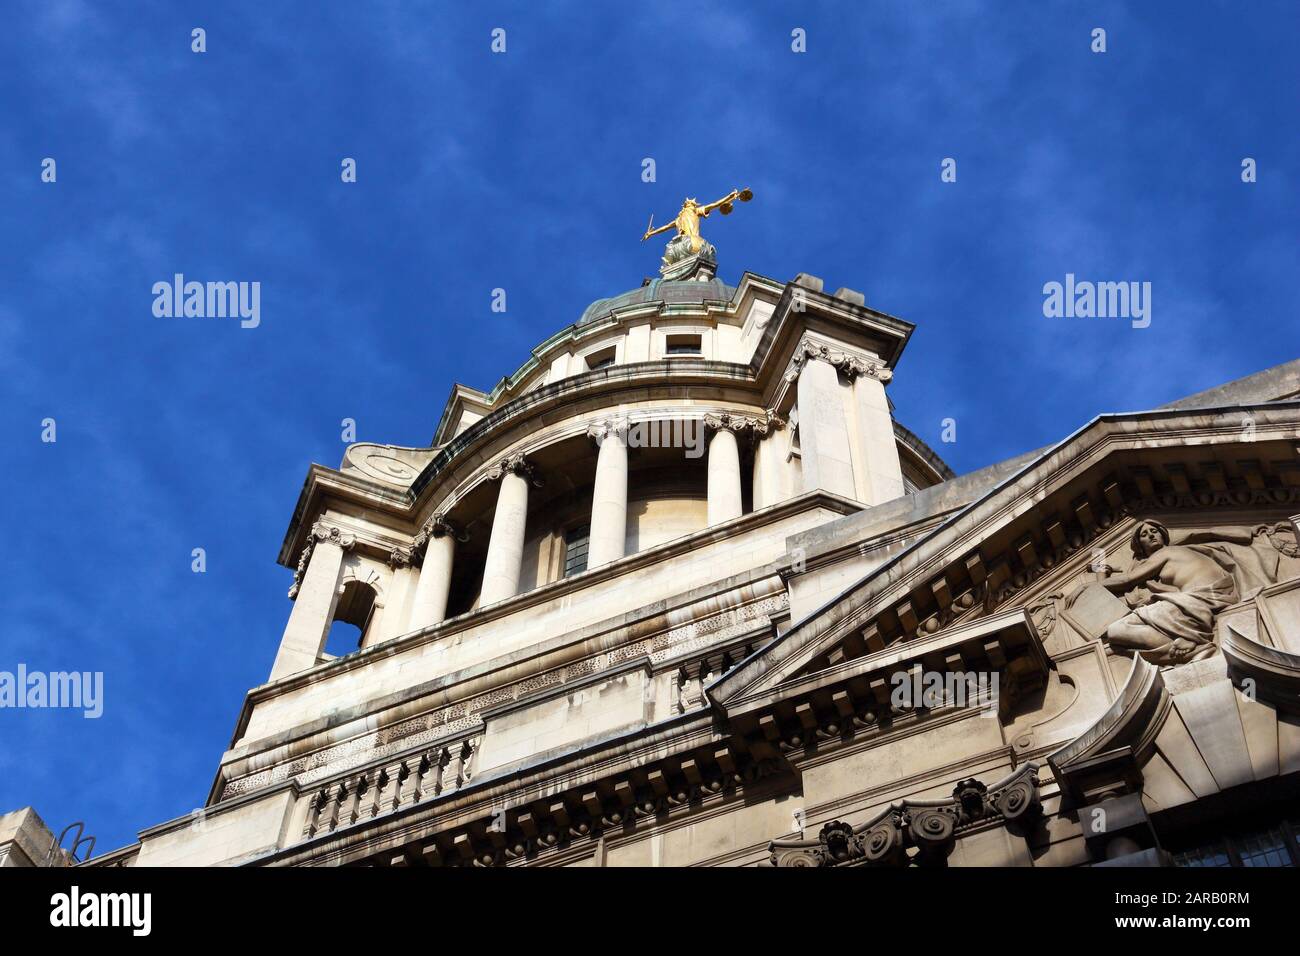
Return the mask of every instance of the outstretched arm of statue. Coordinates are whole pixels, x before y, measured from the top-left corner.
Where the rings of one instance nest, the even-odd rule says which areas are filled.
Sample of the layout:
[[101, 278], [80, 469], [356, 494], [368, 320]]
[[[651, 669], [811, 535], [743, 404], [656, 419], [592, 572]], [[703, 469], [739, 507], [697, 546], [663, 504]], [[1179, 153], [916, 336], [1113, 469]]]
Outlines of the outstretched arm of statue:
[[[674, 220], [656, 229], [648, 227], [641, 240], [644, 241], [653, 236], [670, 230], [676, 228], [676, 221]], [[653, 219], [651, 219], [651, 227], [653, 223]]]
[[732, 190], [728, 195], [719, 200], [700, 207], [699, 212], [700, 217], [705, 217], [714, 209], [724, 205], [737, 199], [740, 194], [739, 190]]
[[1188, 544], [1222, 542], [1234, 543], [1247, 545], [1251, 544], [1255, 536], [1267, 530], [1267, 526], [1254, 526], [1249, 528], [1243, 527], [1220, 529], [1171, 532], [1171, 544]]

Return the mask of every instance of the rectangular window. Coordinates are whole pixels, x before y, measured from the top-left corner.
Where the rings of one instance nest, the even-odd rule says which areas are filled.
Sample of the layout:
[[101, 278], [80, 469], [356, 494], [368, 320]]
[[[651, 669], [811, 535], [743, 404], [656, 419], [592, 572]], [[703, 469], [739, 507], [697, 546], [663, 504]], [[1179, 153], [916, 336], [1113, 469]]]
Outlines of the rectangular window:
[[586, 364], [589, 371], [592, 371], [611, 366], [615, 363], [616, 351], [614, 347], [610, 347], [605, 349], [594, 352], [586, 356]]
[[666, 337], [666, 355], [698, 355], [702, 354], [701, 341], [701, 335], [670, 335]]
[[589, 525], [583, 525], [569, 530], [565, 535], [565, 560], [563, 576], [568, 577], [586, 571], [587, 565], [589, 538]]
[[1209, 844], [1193, 847], [1174, 854], [1175, 865], [1183, 867], [1292, 867], [1296, 866], [1297, 852], [1295, 823], [1283, 820], [1279, 825], [1261, 830], [1233, 834]]

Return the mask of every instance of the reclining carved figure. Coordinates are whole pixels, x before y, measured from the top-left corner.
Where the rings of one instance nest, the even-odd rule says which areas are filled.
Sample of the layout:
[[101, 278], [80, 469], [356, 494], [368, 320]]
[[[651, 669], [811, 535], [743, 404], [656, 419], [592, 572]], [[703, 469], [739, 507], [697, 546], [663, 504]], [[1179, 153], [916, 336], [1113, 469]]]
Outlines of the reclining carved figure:
[[[1278, 529], [1268, 526], [1177, 532], [1175, 539], [1166, 526], [1149, 518], [1138, 523], [1130, 542], [1135, 561], [1127, 572], [1117, 572], [1107, 565], [1103, 570], [1107, 577], [1096, 583], [1124, 599], [1133, 610], [1107, 627], [1106, 637], [1114, 647], [1140, 654], [1145, 660], [1158, 665], [1175, 665], [1212, 656], [1217, 649], [1213, 641], [1213, 617], [1224, 608], [1253, 596], [1264, 587], [1291, 575], [1283, 565], [1294, 560], [1271, 539]], [[1076, 588], [1065, 601], [1071, 607], [1087, 583]]]

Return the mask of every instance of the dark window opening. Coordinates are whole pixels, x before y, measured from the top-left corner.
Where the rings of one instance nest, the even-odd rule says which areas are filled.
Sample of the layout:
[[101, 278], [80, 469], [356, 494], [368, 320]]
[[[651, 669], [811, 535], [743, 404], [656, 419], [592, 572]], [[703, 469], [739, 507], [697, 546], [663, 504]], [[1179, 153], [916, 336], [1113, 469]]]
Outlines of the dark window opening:
[[593, 371], [611, 366], [615, 363], [616, 351], [611, 347], [606, 349], [592, 353], [586, 357], [587, 369]]
[[565, 559], [563, 577], [568, 577], [586, 571], [587, 565], [589, 538], [589, 525], [583, 525], [569, 530], [565, 535]]
[[1203, 845], [1190, 848], [1173, 854], [1176, 866], [1221, 868], [1236, 867], [1295, 867], [1300, 851], [1297, 841], [1297, 823], [1283, 820], [1278, 826], [1232, 835]]
[[666, 341], [666, 353], [670, 355], [701, 355], [701, 335], [668, 335]]

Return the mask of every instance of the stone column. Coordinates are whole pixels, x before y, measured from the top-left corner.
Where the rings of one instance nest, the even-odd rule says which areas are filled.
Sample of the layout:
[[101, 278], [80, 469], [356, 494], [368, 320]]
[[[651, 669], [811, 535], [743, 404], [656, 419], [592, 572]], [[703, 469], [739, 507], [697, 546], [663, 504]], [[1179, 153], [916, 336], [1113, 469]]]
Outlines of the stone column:
[[708, 443], [707, 471], [708, 475], [708, 525], [712, 526], [740, 516], [743, 512], [739, 449], [737, 437], [740, 432], [747, 432], [757, 435], [766, 434], [769, 424], [767, 419], [754, 418], [724, 412], [704, 415], [704, 427], [712, 433]]
[[508, 599], [517, 593], [525, 538], [529, 486], [535, 479], [534, 470], [520, 453], [505, 459], [494, 468], [490, 477], [501, 482], [489, 543], [479, 604], [483, 607]]
[[[794, 495], [784, 446], [775, 437], [764, 431], [756, 433], [754, 448], [754, 461], [752, 479], [752, 506], [754, 511], [773, 505]], [[766, 421], [771, 432], [786, 428], [786, 422], [771, 409], [766, 411]]]
[[445, 619], [458, 531], [446, 519], [444, 514], [435, 514], [426, 522], [417, 538], [417, 548], [423, 548], [423, 561], [412, 607], [409, 629], [416, 630], [439, 623]]
[[[876, 505], [901, 495], [903, 485], [890, 412], [882, 386], [892, 378], [892, 372], [873, 361], [836, 350], [806, 338], [799, 343], [785, 375], [786, 381], [797, 382], [800, 450], [804, 492], [822, 490]], [[840, 371], [850, 380], [849, 388], [839, 383]]]
[[599, 447], [594, 485], [589, 535], [588, 570], [593, 569], [621, 558], [625, 553], [628, 487], [628, 466], [626, 442], [626, 421], [612, 419], [590, 427], [587, 434], [596, 440]]
[[325, 644], [338, 598], [338, 585], [344, 553], [354, 547], [355, 538], [336, 527], [328, 527], [317, 521], [312, 528], [297, 568], [294, 582], [289, 591], [289, 597], [295, 600], [269, 679], [273, 681], [314, 666]]
[[853, 386], [859, 446], [864, 460], [865, 503], [873, 505], [878, 504], [903, 496], [905, 490], [893, 421], [884, 385], [892, 379], [892, 371], [873, 363], [866, 363], [856, 375]]

